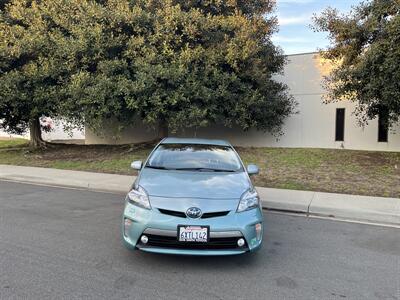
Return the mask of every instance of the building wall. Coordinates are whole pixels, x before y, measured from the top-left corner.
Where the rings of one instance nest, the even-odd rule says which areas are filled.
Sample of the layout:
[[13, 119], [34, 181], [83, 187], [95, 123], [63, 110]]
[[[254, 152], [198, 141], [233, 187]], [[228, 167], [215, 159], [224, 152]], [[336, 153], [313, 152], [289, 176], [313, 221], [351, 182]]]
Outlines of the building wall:
[[139, 143], [154, 140], [157, 136], [157, 132], [151, 128], [144, 125], [139, 121], [120, 133], [117, 133], [115, 129], [118, 125], [114, 122], [105, 122], [102, 130], [101, 134], [98, 135], [88, 128], [86, 126], [85, 133], [85, 144], [118, 144]]
[[61, 120], [55, 120], [51, 122], [53, 123], [51, 132], [42, 132], [42, 138], [47, 141], [59, 141], [66, 142], [70, 141], [74, 143], [78, 142], [76, 141], [81, 141], [85, 140], [85, 130], [73, 129], [72, 131], [68, 131], [64, 128], [67, 124], [65, 121]]
[[[67, 132], [63, 126], [67, 124], [61, 120], [59, 121], [53, 121], [52, 131], [48, 132], [42, 132], [42, 138], [47, 141], [64, 141], [68, 142], [69, 140], [73, 141], [82, 140], [82, 142], [85, 138], [85, 131], [83, 130], [73, 129], [72, 132]], [[0, 137], [19, 138], [23, 138], [28, 139], [30, 138], [29, 134], [29, 130], [25, 133], [21, 135], [10, 134], [1, 129], [0, 130]]]
[[[324, 148], [339, 148], [365, 150], [400, 151], [400, 123], [389, 130], [388, 142], [378, 143], [378, 129], [377, 120], [370, 121], [368, 125], [363, 128], [358, 126], [356, 119], [353, 113], [356, 104], [343, 101], [335, 103], [326, 104], [322, 103], [322, 97], [325, 92], [321, 85], [323, 76], [329, 73], [330, 65], [313, 52], [308, 54], [288, 55], [288, 63], [285, 68], [284, 74], [276, 78], [289, 86], [290, 92], [299, 104], [297, 109], [299, 113], [292, 116], [287, 119], [283, 128], [284, 135], [278, 138], [265, 133], [254, 130], [243, 132], [237, 128], [225, 128], [221, 126], [215, 126], [193, 130], [186, 130], [179, 132], [174, 136], [225, 139], [238, 146], [272, 147], [301, 147]], [[151, 140], [156, 137], [156, 132], [141, 124], [137, 124], [124, 131], [119, 139], [112, 132], [113, 124], [105, 124], [106, 129], [103, 138], [86, 129], [86, 144], [113, 144], [136, 143]], [[345, 108], [345, 131], [344, 142], [335, 142], [335, 130], [336, 108]]]

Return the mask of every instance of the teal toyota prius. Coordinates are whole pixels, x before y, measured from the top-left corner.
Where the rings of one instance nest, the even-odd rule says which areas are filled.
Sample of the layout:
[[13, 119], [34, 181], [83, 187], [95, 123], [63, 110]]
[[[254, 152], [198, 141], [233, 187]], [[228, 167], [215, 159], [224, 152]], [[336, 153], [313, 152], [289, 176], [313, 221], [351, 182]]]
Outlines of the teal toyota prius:
[[259, 173], [256, 165], [249, 165], [245, 168], [237, 153], [230, 143], [221, 140], [166, 138], [157, 145], [144, 163], [136, 161], [131, 164], [132, 168], [138, 170], [139, 174], [126, 198], [122, 223], [122, 235], [124, 243], [128, 248], [157, 253], [191, 255], [229, 255], [240, 254], [259, 249], [262, 243], [263, 231], [263, 218], [261, 202], [249, 176]]

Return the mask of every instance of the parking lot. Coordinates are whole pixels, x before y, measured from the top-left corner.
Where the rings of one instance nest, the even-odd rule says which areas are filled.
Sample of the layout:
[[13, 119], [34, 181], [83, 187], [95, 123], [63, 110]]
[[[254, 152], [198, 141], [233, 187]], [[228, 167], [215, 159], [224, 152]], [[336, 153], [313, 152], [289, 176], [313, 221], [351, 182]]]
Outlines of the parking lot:
[[110, 194], [5, 182], [0, 182], [0, 299], [28, 299], [78, 298], [109, 299], [125, 298], [140, 299], [353, 299], [400, 299], [400, 229], [311, 218], [266, 212], [264, 246], [258, 253], [240, 256], [224, 257], [191, 257], [156, 255], [129, 251], [122, 246], [119, 233], [123, 201], [123, 195]]

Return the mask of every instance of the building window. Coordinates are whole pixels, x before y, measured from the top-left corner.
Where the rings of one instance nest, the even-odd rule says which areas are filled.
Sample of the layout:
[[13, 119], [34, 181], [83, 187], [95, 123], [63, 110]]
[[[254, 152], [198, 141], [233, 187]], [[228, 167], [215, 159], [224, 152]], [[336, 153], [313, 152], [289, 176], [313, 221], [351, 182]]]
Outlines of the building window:
[[343, 108], [337, 108], [336, 111], [336, 122], [335, 137], [335, 141], [344, 141], [344, 134], [345, 116], [345, 109]]
[[388, 115], [385, 111], [381, 111], [378, 115], [378, 142], [388, 142]]

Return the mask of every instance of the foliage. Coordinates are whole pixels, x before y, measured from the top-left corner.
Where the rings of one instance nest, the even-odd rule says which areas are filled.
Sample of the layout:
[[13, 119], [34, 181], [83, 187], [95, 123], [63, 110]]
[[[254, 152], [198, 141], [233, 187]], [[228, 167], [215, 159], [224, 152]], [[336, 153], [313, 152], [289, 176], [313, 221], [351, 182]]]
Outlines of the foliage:
[[0, 28], [0, 119], [4, 119], [3, 127], [12, 132], [24, 132], [32, 120], [44, 116], [65, 118], [76, 126], [87, 125], [99, 132], [106, 120], [116, 121], [123, 126], [139, 119], [152, 126], [163, 125], [173, 131], [187, 127], [207, 126], [211, 123], [222, 123], [227, 126], [238, 125], [243, 129], [255, 128], [279, 134], [285, 118], [293, 112], [295, 104], [285, 85], [274, 80], [273, 75], [282, 71], [285, 61], [280, 49], [273, 45], [270, 38], [276, 27], [276, 19], [268, 16], [274, 8], [274, 1], [256, 0], [243, 1], [235, 0], [168, 0], [164, 1], [150, 0], [45, 0], [13, 0], [1, 11]]
[[[109, 16], [107, 9], [113, 7], [122, 10], [118, 1], [110, 1], [107, 7], [92, 1], [66, 0], [37, 1], [15, 0], [5, 6], [0, 15], [0, 119], [4, 128], [11, 133], [21, 133], [42, 116], [66, 118], [76, 125], [83, 125], [85, 121], [92, 123], [101, 118], [105, 118], [111, 115], [122, 115], [119, 108], [124, 105], [124, 100], [114, 95], [124, 81], [115, 76], [110, 78], [103, 74], [119, 68], [124, 71], [127, 67], [114, 59], [113, 52], [120, 52], [118, 47], [126, 42], [117, 37], [113, 38], [113, 31], [120, 31], [122, 27], [118, 23], [118, 11]], [[76, 86], [79, 82], [92, 79], [96, 79], [94, 89], [86, 88], [84, 93], [96, 96], [96, 101], [88, 97], [80, 99], [79, 90]], [[97, 68], [105, 71], [96, 73]]]
[[135, 96], [132, 89], [136, 80], [133, 65], [135, 58], [131, 55], [129, 50], [135, 42], [135, 37], [141, 34], [147, 25], [145, 17], [141, 8], [130, 5], [129, 1], [118, 0], [100, 1], [95, 2], [83, 0], [76, 0], [75, 3], [78, 11], [71, 15], [66, 12], [58, 21], [68, 36], [68, 46], [66, 50], [67, 63], [76, 67], [70, 72], [69, 80], [63, 88], [64, 98], [69, 100], [63, 104], [64, 116], [71, 122], [78, 125], [84, 123], [100, 134], [106, 120], [117, 120], [121, 126], [132, 123], [137, 113], [136, 109], [128, 106], [128, 102]]
[[45, 21], [43, 13], [39, 7], [26, 1], [14, 1], [6, 6], [5, 10], [0, 12], [0, 119], [4, 119], [1, 125], [11, 133], [21, 133], [25, 131], [31, 121], [45, 114], [51, 115], [57, 112], [58, 105], [58, 86], [60, 79], [65, 71], [55, 58], [49, 55], [53, 50], [55, 37], [49, 23]]
[[137, 5], [143, 12], [143, 19], [149, 26], [140, 26], [144, 31], [132, 37], [127, 55], [132, 58], [132, 67], [135, 71], [135, 81], [132, 87], [133, 96], [127, 102], [130, 108], [139, 112], [141, 118], [151, 125], [165, 120], [172, 132], [180, 128], [206, 126], [212, 123], [221, 123], [227, 126], [238, 125], [243, 129], [255, 128], [279, 133], [284, 119], [293, 112], [294, 100], [286, 93], [286, 86], [275, 81], [271, 75], [282, 71], [285, 60], [279, 49], [272, 44], [270, 36], [276, 29], [275, 18], [265, 18], [272, 8], [272, 2], [268, 1], [138, 1]]
[[320, 52], [322, 56], [335, 62], [336, 66], [330, 75], [326, 79], [326, 85], [329, 91], [328, 101], [334, 101], [346, 99], [358, 103], [356, 112], [362, 124], [382, 113], [388, 116], [387, 125], [399, 121], [400, 112], [400, 0], [373, 0], [362, 3], [353, 9], [349, 15], [341, 15], [336, 9], [328, 8], [319, 16], [314, 17], [314, 30], [328, 32], [332, 44], [327, 50]]

